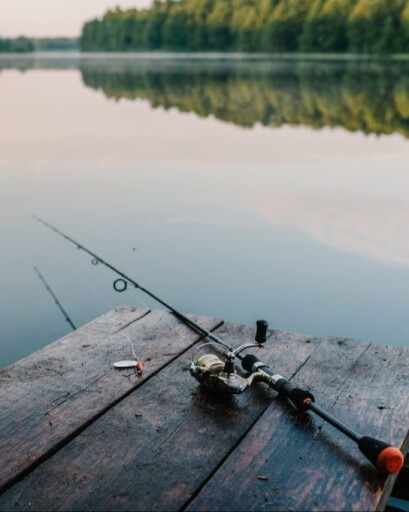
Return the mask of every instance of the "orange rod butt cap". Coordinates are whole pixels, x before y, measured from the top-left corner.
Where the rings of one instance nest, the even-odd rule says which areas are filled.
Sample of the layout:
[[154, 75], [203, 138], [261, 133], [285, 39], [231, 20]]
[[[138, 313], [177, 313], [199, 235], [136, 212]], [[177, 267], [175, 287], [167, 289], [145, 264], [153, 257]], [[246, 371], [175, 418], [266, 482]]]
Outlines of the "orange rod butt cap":
[[377, 467], [381, 470], [389, 474], [393, 474], [398, 472], [402, 467], [404, 463], [404, 458], [402, 453], [399, 449], [395, 447], [390, 446], [383, 449], [379, 455], [377, 459]]

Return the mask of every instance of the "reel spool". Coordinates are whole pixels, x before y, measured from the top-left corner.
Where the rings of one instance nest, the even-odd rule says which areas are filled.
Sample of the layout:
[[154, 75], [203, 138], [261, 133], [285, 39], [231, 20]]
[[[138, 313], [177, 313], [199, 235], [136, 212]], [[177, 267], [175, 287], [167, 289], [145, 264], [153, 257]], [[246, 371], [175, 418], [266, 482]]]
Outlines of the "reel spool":
[[[319, 416], [356, 443], [359, 449], [376, 468], [385, 475], [397, 473], [402, 467], [404, 463], [403, 453], [396, 447], [370, 436], [364, 436], [336, 418], [315, 403], [314, 396], [307, 390], [298, 388], [279, 374], [274, 374], [269, 367], [252, 354], [248, 354], [243, 358], [239, 356], [240, 352], [251, 347], [260, 347], [266, 342], [267, 322], [260, 320], [257, 324], [257, 329], [255, 339], [256, 343], [245, 344], [234, 350], [217, 343], [218, 347], [222, 346], [226, 352], [224, 361], [217, 355], [208, 353], [191, 362], [190, 373], [197, 381], [214, 391], [229, 395], [244, 393], [253, 382], [263, 382], [285, 397], [293, 408], [302, 413], [309, 411], [313, 412]], [[242, 361], [242, 368], [250, 374], [248, 378], [243, 377], [236, 372], [234, 363], [237, 355]], [[210, 342], [200, 346], [199, 349], [214, 343]]]
[[[222, 346], [225, 351], [225, 360], [223, 361], [218, 355], [210, 353], [205, 354], [194, 360], [194, 353], [193, 355], [190, 368], [191, 375], [200, 383], [214, 391], [229, 395], [236, 394], [240, 394], [247, 390], [248, 388], [255, 379], [261, 380], [259, 374], [253, 373], [247, 378], [238, 374], [235, 368], [235, 358], [244, 350], [251, 347], [262, 347], [267, 338], [267, 333], [268, 323], [264, 320], [258, 320], [255, 339], [256, 343], [245, 344], [234, 350], [229, 350]], [[199, 350], [208, 345], [220, 345], [210, 342], [202, 345], [197, 349]]]

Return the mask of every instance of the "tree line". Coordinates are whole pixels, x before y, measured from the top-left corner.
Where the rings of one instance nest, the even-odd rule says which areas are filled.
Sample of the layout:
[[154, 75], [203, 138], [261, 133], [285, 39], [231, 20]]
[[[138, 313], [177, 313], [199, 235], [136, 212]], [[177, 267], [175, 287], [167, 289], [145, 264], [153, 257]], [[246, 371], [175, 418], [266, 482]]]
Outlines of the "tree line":
[[35, 38], [19, 37], [17, 38], [11, 38], [5, 39], [0, 38], [0, 52], [5, 53], [28, 53], [36, 51], [67, 51], [78, 50], [78, 39], [76, 38], [61, 37], [47, 38]]
[[84, 51], [132, 51], [155, 50], [190, 51], [298, 52], [404, 53], [409, 51], [409, 0], [162, 0], [155, 0], [149, 9], [109, 10], [100, 18], [89, 21], [84, 25], [80, 39], [80, 48]]
[[34, 45], [32, 40], [28, 38], [24, 37], [17, 37], [19, 38], [8, 39], [4, 39], [0, 38], [0, 52], [5, 53], [23, 53], [30, 52], [34, 51]]
[[97, 90], [102, 90], [107, 98], [117, 101], [124, 99], [132, 101], [143, 99], [149, 101], [153, 108], [177, 109], [181, 112], [193, 112], [200, 117], [211, 117], [249, 129], [256, 125], [275, 127], [286, 125], [301, 125], [319, 129], [326, 127], [341, 127], [349, 131], [375, 135], [398, 133], [409, 139], [409, 62], [394, 62], [362, 61], [340, 62], [272, 61], [266, 62], [240, 62], [222, 66], [200, 62], [170, 62], [165, 66], [154, 66], [152, 62], [133, 64], [126, 62], [109, 70], [81, 63], [81, 73], [85, 85]]

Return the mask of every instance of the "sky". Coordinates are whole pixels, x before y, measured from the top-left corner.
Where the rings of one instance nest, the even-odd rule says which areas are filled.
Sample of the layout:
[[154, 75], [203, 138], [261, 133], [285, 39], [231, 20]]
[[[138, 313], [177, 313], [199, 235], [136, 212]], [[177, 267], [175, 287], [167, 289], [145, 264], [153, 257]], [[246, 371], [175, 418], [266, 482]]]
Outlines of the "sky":
[[151, 0], [0, 0], [0, 37], [16, 37], [20, 35], [35, 37], [66, 36], [71, 37], [79, 35], [84, 22], [90, 19], [101, 16], [108, 9], [118, 6], [125, 9], [134, 7], [138, 8], [147, 7], [151, 4]]

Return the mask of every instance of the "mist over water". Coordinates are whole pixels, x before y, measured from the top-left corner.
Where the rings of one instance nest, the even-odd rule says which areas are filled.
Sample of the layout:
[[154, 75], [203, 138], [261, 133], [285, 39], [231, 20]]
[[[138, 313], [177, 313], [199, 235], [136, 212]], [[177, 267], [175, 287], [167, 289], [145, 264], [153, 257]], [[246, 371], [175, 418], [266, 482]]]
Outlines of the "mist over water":
[[72, 56], [0, 57], [0, 289], [0, 368], [63, 336], [71, 330], [32, 267], [38, 267], [78, 327], [119, 304], [159, 307], [137, 292], [116, 293], [112, 287], [115, 276], [32, 219], [34, 213], [53, 223], [183, 312], [208, 315], [250, 325], [259, 318], [266, 318], [274, 328], [320, 335], [336, 335], [388, 344], [409, 346], [409, 328], [406, 320], [409, 301], [409, 170], [409, 62], [352, 60], [331, 61], [213, 56]]

